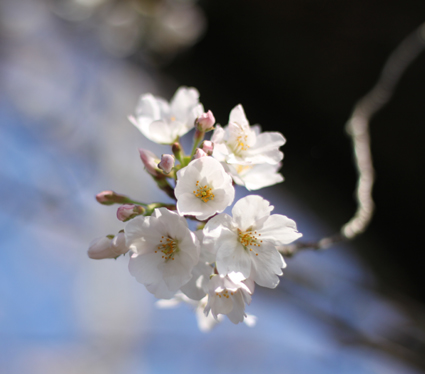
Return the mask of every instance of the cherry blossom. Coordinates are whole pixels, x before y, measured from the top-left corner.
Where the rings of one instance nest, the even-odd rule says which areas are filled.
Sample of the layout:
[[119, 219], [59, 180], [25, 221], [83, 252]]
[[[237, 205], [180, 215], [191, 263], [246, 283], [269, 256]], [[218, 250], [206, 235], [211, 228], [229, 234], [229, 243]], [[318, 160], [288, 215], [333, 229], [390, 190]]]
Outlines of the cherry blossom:
[[125, 235], [128, 247], [135, 253], [130, 257], [129, 270], [137, 281], [145, 285], [149, 292], [153, 293], [158, 298], [169, 299], [185, 284], [191, 279], [193, 267], [198, 263], [200, 250], [199, 241], [193, 232], [189, 230], [186, 220], [177, 214], [164, 208], [155, 209], [152, 216], [134, 218], [125, 226]]
[[261, 133], [259, 125], [250, 127], [243, 108], [239, 103], [231, 112], [229, 118], [229, 124], [224, 128], [217, 125], [211, 140], [214, 144], [214, 151], [213, 156], [220, 161], [224, 161], [231, 164], [239, 164], [243, 165], [250, 164], [277, 164], [283, 159], [283, 153], [279, 151], [279, 147], [283, 145], [286, 141], [282, 134], [278, 132], [265, 132]]
[[245, 311], [245, 304], [250, 304], [252, 291], [245, 282], [232, 280], [229, 276], [216, 275], [210, 279], [208, 293], [208, 301], [204, 311], [204, 312], [207, 317], [210, 311], [215, 319], [221, 314], [227, 315], [228, 318], [235, 324], [243, 321], [246, 316]]
[[280, 283], [278, 276], [283, 274], [282, 270], [286, 265], [281, 255], [277, 250], [276, 246], [289, 244], [303, 235], [297, 231], [295, 222], [285, 216], [277, 214], [269, 215], [273, 208], [268, 201], [257, 195], [251, 195], [239, 200], [232, 209], [232, 217], [226, 214], [220, 214], [210, 220], [204, 228], [204, 242], [216, 255], [216, 264], [218, 272], [223, 275], [233, 272], [241, 272], [245, 278], [250, 278], [260, 285], [265, 287], [274, 288]]
[[147, 138], [154, 142], [162, 144], [171, 144], [192, 129], [195, 125], [195, 121], [204, 111], [202, 104], [199, 103], [199, 92], [194, 88], [180, 87], [172, 98], [170, 104], [160, 97], [156, 97], [151, 94], [146, 94], [141, 97], [136, 110], [136, 117], [130, 116], [129, 119]]
[[178, 212], [182, 215], [189, 215], [194, 216], [200, 220], [204, 220], [222, 211], [233, 202], [235, 193], [231, 178], [225, 171], [222, 165], [218, 161], [211, 157], [201, 157], [190, 162], [188, 166], [178, 171], [176, 187], [174, 191], [177, 199], [177, 206]]

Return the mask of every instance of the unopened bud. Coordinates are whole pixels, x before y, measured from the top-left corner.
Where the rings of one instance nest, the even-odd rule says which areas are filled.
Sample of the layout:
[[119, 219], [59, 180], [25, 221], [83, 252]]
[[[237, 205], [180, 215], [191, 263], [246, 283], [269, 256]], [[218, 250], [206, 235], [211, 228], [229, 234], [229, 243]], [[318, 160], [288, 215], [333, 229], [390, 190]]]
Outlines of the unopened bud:
[[96, 195], [96, 200], [100, 203], [104, 205], [112, 205], [116, 203], [120, 203], [123, 204], [129, 201], [129, 198], [123, 195], [120, 195], [114, 192], [115, 191], [111, 191], [107, 190], [109, 191], [104, 191]]
[[208, 156], [207, 153], [205, 153], [202, 149], [198, 148], [195, 153], [194, 158], [194, 159], [198, 159], [202, 157], [206, 157]]
[[88, 256], [93, 259], [117, 258], [119, 256], [128, 252], [130, 250], [126, 245], [124, 232], [120, 232], [116, 237], [110, 236], [104, 237], [93, 240], [88, 250]]
[[215, 123], [215, 119], [212, 112], [209, 110], [208, 112], [204, 113], [196, 119], [196, 126], [198, 130], [205, 132], [213, 130], [213, 127]]
[[121, 221], [125, 222], [139, 215], [144, 214], [145, 210], [142, 206], [138, 205], [130, 204], [126, 204], [121, 206], [117, 209], [117, 218]]
[[144, 165], [147, 172], [156, 177], [161, 177], [162, 173], [159, 172], [158, 169], [157, 165], [159, 161], [155, 154], [147, 150], [141, 149], [139, 149], [140, 157]]
[[211, 141], [205, 140], [202, 144], [202, 148], [205, 153], [209, 156], [211, 156], [213, 153], [214, 147], [214, 143]]
[[177, 142], [175, 142], [172, 146], [172, 151], [176, 159], [180, 161], [181, 162], [183, 156], [182, 149], [181, 145]]
[[169, 174], [173, 168], [174, 167], [175, 159], [173, 155], [168, 154], [164, 154], [161, 156], [161, 160], [159, 164], [158, 163], [158, 168], [160, 168], [165, 174]]

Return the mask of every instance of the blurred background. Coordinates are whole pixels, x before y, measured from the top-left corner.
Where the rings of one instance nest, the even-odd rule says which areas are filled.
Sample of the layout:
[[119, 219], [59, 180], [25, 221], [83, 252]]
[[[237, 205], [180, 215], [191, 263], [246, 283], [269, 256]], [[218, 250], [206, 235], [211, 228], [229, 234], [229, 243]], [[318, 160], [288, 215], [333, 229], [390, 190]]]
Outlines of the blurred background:
[[[168, 373], [172, 371], [192, 373], [421, 373], [425, 371], [425, 287], [423, 231], [425, 205], [424, 188], [425, 54], [420, 55], [407, 70], [390, 102], [370, 123], [377, 182], [374, 194], [377, 209], [369, 230], [353, 242], [335, 246], [324, 252], [304, 251], [287, 260], [288, 266], [277, 290], [258, 288], [247, 312], [258, 317], [255, 328], [224, 321], [207, 334], [199, 331], [194, 312], [185, 304], [173, 310], [157, 309], [154, 298], [127, 271], [128, 255], [115, 260], [93, 261], [85, 254], [92, 239], [117, 232], [125, 226], [115, 218], [115, 208], [98, 205], [93, 195], [108, 188], [144, 201], [167, 201], [142, 168], [137, 149], [146, 147], [160, 155], [169, 149], [146, 140], [127, 120], [142, 93], [150, 92], [168, 99], [181, 84], [198, 88], [204, 108], [212, 110], [218, 122], [225, 126], [230, 110], [241, 102], [252, 125], [260, 122], [264, 130], [281, 131], [286, 137], [283, 184], [257, 191], [275, 206], [275, 213], [285, 214], [296, 221], [304, 240], [315, 240], [338, 231], [355, 211], [354, 191], [356, 183], [351, 144], [343, 128], [355, 102], [373, 86], [390, 51], [425, 20], [425, 3], [417, 0], [387, 0], [344, 2], [333, 0], [233, 0], [0, 0], [0, 317], [0, 373], [80, 373]], [[239, 187], [237, 198], [249, 193]]]

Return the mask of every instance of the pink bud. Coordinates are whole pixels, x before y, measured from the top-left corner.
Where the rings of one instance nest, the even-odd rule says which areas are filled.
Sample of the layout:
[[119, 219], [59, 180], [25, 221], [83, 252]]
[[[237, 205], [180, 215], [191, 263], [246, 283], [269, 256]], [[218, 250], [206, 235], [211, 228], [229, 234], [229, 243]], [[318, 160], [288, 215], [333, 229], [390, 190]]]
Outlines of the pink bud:
[[169, 174], [174, 166], [175, 161], [174, 156], [173, 156], [169, 154], [164, 154], [161, 156], [161, 160], [159, 164], [158, 163], [158, 168], [159, 168], [165, 172], [163, 173]]
[[202, 157], [206, 157], [208, 156], [202, 149], [198, 148], [195, 153], [194, 158], [194, 159], [198, 159]]
[[207, 155], [210, 156], [213, 154], [214, 147], [214, 143], [211, 141], [205, 140], [202, 145], [202, 148], [204, 152], [206, 152]]
[[96, 195], [96, 200], [100, 203], [104, 205], [111, 205], [117, 203], [123, 204], [127, 202], [128, 202], [129, 198], [123, 195], [118, 194], [113, 191], [104, 191]]
[[111, 200], [115, 192], [107, 190], [109, 191], [104, 191], [96, 195], [96, 200], [100, 203], [106, 205], [111, 205], [115, 203], [112, 201]]
[[120, 233], [115, 237], [114, 236], [111, 240], [111, 236], [104, 237], [93, 240], [89, 248], [88, 252], [88, 256], [93, 259], [115, 258], [122, 254], [128, 253], [129, 248], [126, 247], [124, 233]]
[[196, 119], [197, 129], [204, 132], [212, 130], [215, 123], [215, 119], [212, 112], [209, 110], [208, 112], [204, 113]]
[[145, 210], [142, 206], [138, 205], [130, 204], [126, 204], [121, 206], [117, 209], [117, 218], [121, 221], [125, 222], [139, 215], [144, 214]]
[[161, 176], [161, 175], [157, 170], [158, 159], [155, 154], [147, 150], [141, 149], [139, 149], [140, 157], [145, 167], [148, 172], [149, 173], [154, 176], [157, 177]]

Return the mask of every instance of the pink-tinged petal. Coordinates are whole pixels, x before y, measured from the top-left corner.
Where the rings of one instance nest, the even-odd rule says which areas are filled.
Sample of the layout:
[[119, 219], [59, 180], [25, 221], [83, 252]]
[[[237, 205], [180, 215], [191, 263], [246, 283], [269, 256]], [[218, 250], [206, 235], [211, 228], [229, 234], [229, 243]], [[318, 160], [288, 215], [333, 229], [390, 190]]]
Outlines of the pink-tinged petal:
[[241, 104], [240, 104], [235, 107], [232, 110], [229, 117], [229, 123], [233, 122], [243, 126], [249, 126], [249, 123], [247, 119], [243, 108]]
[[240, 230], [245, 231], [251, 228], [258, 228], [269, 216], [274, 207], [270, 205], [268, 201], [257, 195], [250, 195], [238, 200], [234, 206], [232, 210], [233, 219]]
[[291, 243], [303, 235], [297, 231], [296, 223], [292, 220], [285, 216], [276, 214], [270, 216], [264, 223], [262, 227], [258, 227], [261, 234], [261, 238], [270, 242], [277, 246], [280, 245], [286, 245]]
[[131, 275], [135, 277], [138, 282], [147, 285], [155, 283], [161, 280], [162, 277], [160, 272], [158, 271], [158, 267], [163, 261], [160, 254], [150, 253], [139, 255], [134, 255], [130, 258], [129, 267], [129, 271]]
[[159, 162], [158, 167], [159, 168], [165, 172], [166, 174], [170, 173], [174, 166], [175, 160], [174, 156], [169, 154], [163, 154], [161, 157], [161, 161]]
[[209, 130], [212, 129], [215, 123], [215, 119], [213, 114], [210, 110], [207, 112], [202, 114], [198, 117], [196, 121], [197, 123], [197, 127], [200, 131], [204, 131], [204, 132]]
[[213, 154], [214, 148], [214, 143], [211, 141], [205, 140], [202, 145], [202, 150], [209, 156], [211, 156]]
[[251, 274], [251, 278], [259, 285], [265, 287], [271, 288], [275, 288], [279, 284], [279, 280], [278, 276], [283, 274], [282, 270], [285, 266], [282, 256], [280, 254], [273, 245], [269, 244], [263, 243], [257, 251], [258, 255], [252, 254], [252, 264], [253, 268]]

